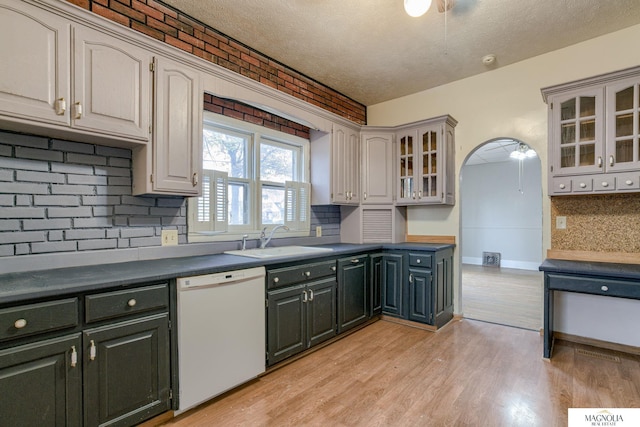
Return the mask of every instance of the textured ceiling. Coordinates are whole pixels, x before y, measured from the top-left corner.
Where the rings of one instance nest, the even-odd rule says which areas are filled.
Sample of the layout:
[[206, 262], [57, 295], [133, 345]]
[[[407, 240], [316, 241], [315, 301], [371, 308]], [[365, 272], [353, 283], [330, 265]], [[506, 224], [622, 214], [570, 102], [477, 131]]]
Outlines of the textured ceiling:
[[[424, 90], [500, 67], [640, 23], [640, 0], [456, 0], [452, 9], [445, 14], [439, 13], [434, 0], [430, 10], [420, 18], [411, 18], [404, 12], [402, 0], [162, 0], [236, 40], [366, 105], [374, 104]], [[488, 68], [481, 60], [486, 54], [496, 54], [497, 61]]]

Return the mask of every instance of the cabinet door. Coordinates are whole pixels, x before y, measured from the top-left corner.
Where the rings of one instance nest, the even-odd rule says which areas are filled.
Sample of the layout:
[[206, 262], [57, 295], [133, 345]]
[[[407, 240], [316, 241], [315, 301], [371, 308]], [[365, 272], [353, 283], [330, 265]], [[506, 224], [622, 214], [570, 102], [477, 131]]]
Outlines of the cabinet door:
[[92, 329], [85, 331], [83, 339], [84, 351], [84, 384], [85, 388], [84, 403], [85, 426], [108, 425], [133, 425], [170, 409], [170, 360], [168, 315], [162, 314]]
[[176, 62], [163, 58], [156, 58], [156, 65], [154, 142], [153, 187], [156, 192], [190, 195], [200, 195], [202, 186], [197, 183], [202, 178], [202, 112], [203, 94], [199, 73]]
[[434, 306], [434, 324], [439, 327], [447, 323], [453, 316], [453, 258], [451, 250], [446, 250], [437, 253], [436, 257], [433, 290]]
[[358, 131], [344, 126], [334, 125], [332, 137], [331, 150], [331, 183], [332, 193], [331, 202], [337, 204], [358, 204], [360, 199], [360, 193], [359, 138]]
[[21, 346], [0, 351], [0, 389], [2, 393], [0, 400], [0, 424], [16, 426], [52, 426], [61, 427], [82, 425], [82, 392], [81, 359], [80, 355], [81, 347], [80, 335], [78, 334]]
[[268, 292], [267, 325], [268, 332], [267, 351], [268, 365], [272, 365], [307, 348], [305, 303], [303, 297], [305, 285], [300, 285]]
[[370, 284], [371, 306], [371, 310], [370, 315], [372, 316], [377, 315], [382, 313], [382, 301], [381, 294], [383, 279], [383, 264], [384, 254], [374, 254], [370, 256]]
[[67, 108], [71, 102], [69, 98], [70, 62], [69, 56], [70, 44], [70, 26], [64, 19], [23, 2], [0, 0], [0, 41], [0, 59], [0, 114], [25, 119], [66, 125], [70, 123], [69, 114], [63, 108], [65, 103]]
[[152, 56], [146, 51], [107, 35], [78, 25], [74, 30], [74, 99], [71, 108], [72, 126], [79, 129], [135, 139], [145, 142], [150, 139], [150, 118], [151, 114], [150, 101], [151, 74], [150, 67]]
[[307, 300], [306, 307], [308, 347], [311, 347], [336, 335], [336, 279], [332, 277], [327, 279], [309, 284], [307, 286]]
[[369, 300], [368, 279], [368, 255], [342, 259], [338, 260], [338, 333], [341, 333], [367, 320], [369, 316], [370, 304]]
[[401, 205], [405, 205], [415, 203], [417, 199], [418, 184], [415, 179], [415, 169], [417, 165], [419, 157], [416, 153], [416, 144], [417, 134], [415, 130], [401, 131], [396, 137], [397, 145], [397, 179], [396, 204]]
[[444, 202], [443, 184], [442, 180], [443, 176], [443, 160], [444, 156], [442, 139], [443, 135], [442, 125], [436, 125], [418, 129], [416, 174], [417, 192], [417, 203], [440, 203]]
[[353, 204], [359, 204], [361, 198], [360, 195], [360, 183], [361, 179], [360, 170], [360, 141], [359, 132], [356, 130], [348, 128], [347, 131], [347, 138], [345, 162], [345, 175], [347, 179], [348, 197], [348, 203]]
[[409, 283], [409, 306], [407, 311], [408, 319], [419, 322], [433, 324], [432, 307], [432, 275], [431, 270], [421, 269], [414, 269], [410, 268], [408, 281]]
[[362, 195], [361, 199], [363, 204], [389, 204], [393, 202], [393, 184], [395, 181], [393, 173], [393, 134], [363, 134], [361, 139], [362, 147], [362, 165], [363, 169], [362, 180]]
[[606, 107], [607, 127], [605, 168], [607, 172], [614, 171], [640, 170], [640, 78], [636, 77], [606, 87]]
[[576, 92], [554, 98], [550, 104], [551, 118], [550, 139], [552, 143], [551, 152], [551, 176], [573, 175], [585, 173], [602, 172], [604, 168], [604, 115], [603, 101], [604, 91], [602, 87]]
[[403, 311], [402, 305], [403, 283], [403, 262], [404, 256], [401, 254], [384, 254], [382, 268], [381, 296], [382, 300], [382, 312], [386, 314], [397, 315], [402, 315]]

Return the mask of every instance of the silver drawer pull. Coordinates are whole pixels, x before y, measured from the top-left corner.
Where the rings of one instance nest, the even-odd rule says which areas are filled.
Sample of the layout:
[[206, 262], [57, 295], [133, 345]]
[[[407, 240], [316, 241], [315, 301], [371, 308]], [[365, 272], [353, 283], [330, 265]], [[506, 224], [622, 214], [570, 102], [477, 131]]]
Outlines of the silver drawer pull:
[[279, 278], [277, 277], [276, 276], [273, 280], [274, 283], [278, 283], [279, 282]]
[[601, 285], [601, 290], [605, 292], [609, 290], [608, 286], [603, 285], [602, 287]]
[[351, 263], [355, 264], [359, 263], [359, 259], [351, 259]]
[[309, 300], [308, 300], [309, 302], [313, 301], [314, 297], [314, 295], [313, 290], [309, 290]]
[[422, 263], [421, 262], [421, 259], [417, 259], [416, 262], [418, 264]]
[[608, 187], [609, 185], [609, 183], [605, 181], [603, 182], [602, 183], [602, 187]]
[[307, 271], [303, 273], [305, 275], [303, 276], [310, 277], [311, 273], [308, 271]]
[[73, 346], [71, 348], [70, 366], [72, 367], [76, 367], [77, 363], [77, 353], [76, 348], [77, 347]]
[[331, 270], [335, 272], [336, 270], [336, 266], [332, 266], [331, 269]]
[[96, 356], [96, 348], [94, 340], [91, 340], [90, 343], [90, 355], [89, 357], [91, 361], [95, 360]]
[[25, 327], [26, 327], [27, 323], [26, 319], [19, 319], [14, 322], [14, 327], [17, 329], [21, 329]]
[[134, 307], [137, 303], [138, 302], [134, 299], [130, 299], [127, 303], [128, 306], [130, 307]]
[[625, 183], [627, 185], [632, 185], [633, 183], [633, 181], [631, 180], [626, 180]]
[[580, 188], [586, 188], [587, 184], [582, 182], [582, 183], [579, 184]]
[[565, 184], [559, 184], [559, 188], [561, 189], [565, 189], [566, 188]]

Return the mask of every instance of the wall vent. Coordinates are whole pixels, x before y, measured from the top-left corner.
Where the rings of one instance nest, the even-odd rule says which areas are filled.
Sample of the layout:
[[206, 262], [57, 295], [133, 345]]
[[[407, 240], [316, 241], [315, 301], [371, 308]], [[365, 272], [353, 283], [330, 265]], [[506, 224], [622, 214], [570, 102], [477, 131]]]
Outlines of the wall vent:
[[496, 267], [500, 267], [501, 254], [497, 252], [483, 252], [482, 261], [482, 265], [485, 266]]
[[363, 218], [363, 243], [383, 243], [392, 241], [393, 234], [393, 222], [392, 211], [389, 209], [363, 209]]

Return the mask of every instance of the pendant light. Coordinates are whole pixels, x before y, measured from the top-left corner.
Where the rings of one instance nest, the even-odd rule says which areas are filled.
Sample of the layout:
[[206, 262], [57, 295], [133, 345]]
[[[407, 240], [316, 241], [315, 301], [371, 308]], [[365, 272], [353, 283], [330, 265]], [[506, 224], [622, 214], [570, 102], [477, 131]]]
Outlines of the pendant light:
[[431, 0], [404, 0], [404, 7], [407, 14], [412, 17], [419, 17], [426, 13], [431, 5]]

